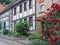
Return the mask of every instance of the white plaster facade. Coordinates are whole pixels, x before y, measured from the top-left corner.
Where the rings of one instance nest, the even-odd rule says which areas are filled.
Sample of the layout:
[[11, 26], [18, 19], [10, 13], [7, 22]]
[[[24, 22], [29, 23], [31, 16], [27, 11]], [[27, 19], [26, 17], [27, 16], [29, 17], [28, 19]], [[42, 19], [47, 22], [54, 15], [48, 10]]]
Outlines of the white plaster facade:
[[[29, 17], [32, 17], [33, 19], [33, 25], [29, 27], [29, 30], [35, 30], [35, 0], [32, 0], [32, 4], [31, 2], [32, 6], [32, 7], [33, 8], [29, 9], [29, 0], [27, 0], [27, 5], [26, 3], [27, 9], [28, 10], [24, 11], [24, 3], [25, 1], [20, 3], [19, 5], [15, 6], [16, 8], [16, 15], [14, 15], [14, 7], [13, 10], [13, 28], [14, 26], [14, 22], [20, 21], [20, 19], [24, 21], [24, 19], [27, 19], [28, 23], [29, 21]], [[22, 5], [22, 13], [19, 12], [19, 10], [21, 3]]]
[[5, 29], [4, 28], [4, 21], [5, 23], [5, 28], [9, 30], [12, 30], [12, 10], [11, 9], [6, 12], [0, 15], [1, 26], [1, 30]]
[[[30, 10], [29, 7], [29, 0], [24, 0], [26, 1], [23, 1], [20, 3], [16, 5], [12, 8], [8, 10], [0, 15], [0, 21], [2, 22], [2, 26], [1, 26], [3, 31], [4, 27], [4, 21], [6, 24], [6, 29], [10, 30], [14, 30], [14, 23], [20, 21], [20, 20], [24, 21], [24, 19], [28, 19], [27, 20], [29, 23], [29, 18], [32, 17], [33, 23], [32, 21], [33, 25], [31, 26], [29, 26], [29, 30], [33, 30], [34, 32], [35, 28], [35, 25], [36, 27], [35, 22], [35, 0], [32, 0], [31, 5], [32, 3], [32, 6]], [[27, 1], [26, 8], [27, 6], [27, 10], [25, 12], [24, 9], [24, 2]], [[22, 13], [18, 12], [20, 11], [19, 7], [20, 9], [20, 4], [22, 4]], [[14, 9], [16, 6], [16, 15], [14, 15]]]

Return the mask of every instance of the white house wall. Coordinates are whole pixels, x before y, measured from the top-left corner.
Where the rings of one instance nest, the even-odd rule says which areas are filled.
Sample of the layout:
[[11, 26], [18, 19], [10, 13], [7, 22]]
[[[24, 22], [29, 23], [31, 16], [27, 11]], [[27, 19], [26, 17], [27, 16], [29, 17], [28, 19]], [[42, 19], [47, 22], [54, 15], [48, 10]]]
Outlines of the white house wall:
[[[10, 25], [12, 24], [10, 24], [12, 20], [11, 19], [12, 14], [12, 10], [8, 10], [8, 11], [4, 13], [1, 15], [0, 16], [0, 20], [2, 24], [2, 29], [3, 31], [4, 22], [6, 22], [6, 29], [9, 29], [10, 31]], [[9, 19], [9, 17], [10, 17], [10, 18]]]
[[[24, 20], [24, 18], [27, 18], [27, 21], [29, 21], [29, 18], [31, 16], [33, 17], [33, 26], [30, 27], [29, 30], [35, 30], [35, 0], [32, 0], [32, 8], [31, 9], [29, 9], [29, 0], [27, 0], [27, 5], [26, 6], [27, 6], [27, 10], [26, 11], [24, 11], [24, 2], [22, 2], [22, 13], [19, 13], [19, 11], [20, 10], [19, 7], [20, 7], [20, 4], [14, 7], [16, 7], [16, 15], [14, 15], [14, 8], [13, 8], [13, 21], [16, 22], [16, 20], [18, 21], [19, 19], [23, 19]], [[14, 25], [14, 24], [13, 24]], [[14, 26], [13, 27], [14, 27]]]
[[[19, 12], [20, 8], [19, 10], [20, 5], [21, 4], [19, 4], [14, 7], [13, 8], [13, 9], [11, 9], [1, 15], [0, 14], [0, 19], [2, 20], [0, 20], [2, 23], [3, 26], [3, 22], [6, 22], [6, 29], [13, 30], [14, 28], [14, 24], [15, 22], [19, 22], [19, 21], [21, 18], [23, 22], [25, 18], [26, 18], [29, 23], [29, 17], [33, 17], [33, 26], [29, 27], [29, 30], [35, 30], [35, 0], [32, 0], [32, 7], [33, 8], [29, 9], [29, 0], [27, 0], [27, 9], [28, 10], [24, 11], [24, 2], [22, 2], [22, 13]], [[14, 8], [16, 7], [16, 15], [14, 15]], [[10, 17], [10, 18], [9, 19], [9, 17]], [[3, 28], [3, 27], [2, 26], [2, 28]]]
[[[13, 15], [13, 20], [13, 21], [18, 19], [21, 18], [34, 14], [35, 14], [35, 2], [34, 1], [36, 0], [32, 0], [32, 9], [29, 9], [29, 1], [27, 1], [27, 11], [24, 11], [24, 3], [22, 3], [22, 13], [19, 13], [19, 5], [15, 7], [17, 8], [16, 11], [16, 15]], [[14, 8], [13, 10], [13, 14], [14, 14]]]

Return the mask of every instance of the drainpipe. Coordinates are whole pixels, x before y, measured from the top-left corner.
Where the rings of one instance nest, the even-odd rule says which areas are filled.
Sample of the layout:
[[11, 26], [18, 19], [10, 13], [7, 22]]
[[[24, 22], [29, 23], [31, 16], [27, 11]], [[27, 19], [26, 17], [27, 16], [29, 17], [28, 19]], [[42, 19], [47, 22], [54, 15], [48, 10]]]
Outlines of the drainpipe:
[[35, 1], [35, 32], [36, 30], [36, 0]]

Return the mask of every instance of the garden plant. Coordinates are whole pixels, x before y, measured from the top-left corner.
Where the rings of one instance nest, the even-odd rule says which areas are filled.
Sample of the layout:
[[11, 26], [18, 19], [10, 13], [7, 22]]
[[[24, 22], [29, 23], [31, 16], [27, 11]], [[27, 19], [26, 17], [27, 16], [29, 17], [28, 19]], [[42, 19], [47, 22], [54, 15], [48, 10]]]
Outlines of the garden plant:
[[42, 35], [41, 38], [44, 42], [45, 41], [52, 45], [60, 45], [59, 43], [60, 39], [60, 5], [56, 3], [53, 3], [50, 8], [47, 9], [48, 12], [44, 12], [47, 16], [42, 17], [42, 22], [44, 22], [46, 26], [44, 27], [46, 28], [42, 29], [41, 33], [42, 31]]

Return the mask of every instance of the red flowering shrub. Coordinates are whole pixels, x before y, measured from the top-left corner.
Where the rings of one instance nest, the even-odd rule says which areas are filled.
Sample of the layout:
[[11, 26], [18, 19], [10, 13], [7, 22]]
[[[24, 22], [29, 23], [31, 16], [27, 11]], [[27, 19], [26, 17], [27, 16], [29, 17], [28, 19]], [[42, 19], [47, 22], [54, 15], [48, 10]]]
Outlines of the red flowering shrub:
[[43, 29], [42, 31], [42, 35], [41, 39], [47, 41], [52, 45], [56, 45], [54, 44], [57, 43], [59, 39], [59, 36], [58, 38], [57, 33], [60, 29], [60, 5], [59, 5], [55, 3], [53, 3], [50, 8], [47, 9], [48, 12], [50, 9], [50, 12], [44, 14], [47, 14], [47, 17], [43, 17], [42, 20], [46, 20], [44, 21], [46, 25], [46, 29]]

